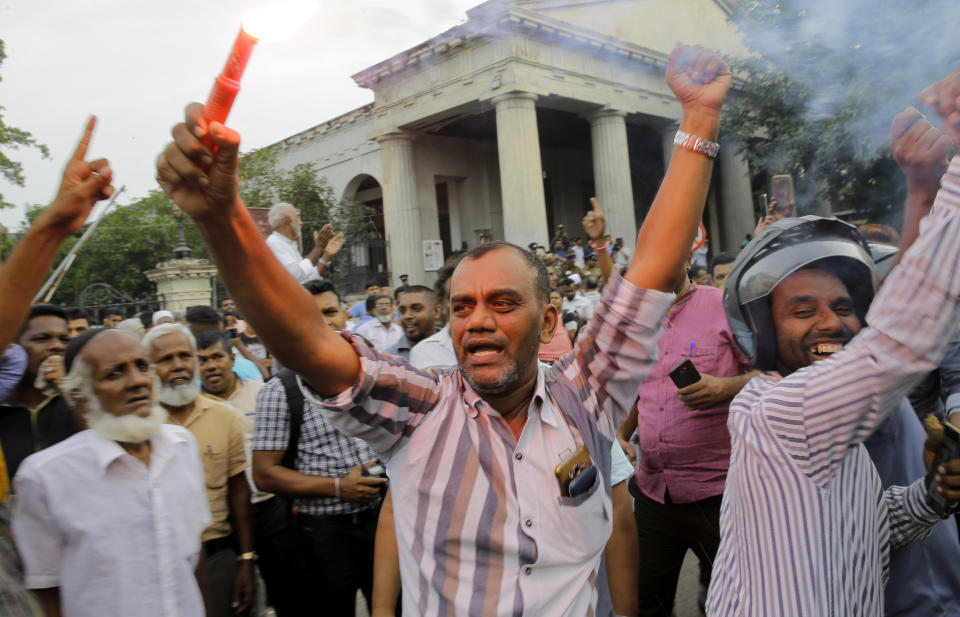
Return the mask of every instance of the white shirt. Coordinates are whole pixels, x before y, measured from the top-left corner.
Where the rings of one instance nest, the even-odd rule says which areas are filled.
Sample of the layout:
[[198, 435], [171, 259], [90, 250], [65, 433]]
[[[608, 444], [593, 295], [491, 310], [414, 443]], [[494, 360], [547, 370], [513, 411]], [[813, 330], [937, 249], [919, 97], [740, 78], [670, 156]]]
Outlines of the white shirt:
[[564, 311], [572, 311], [577, 313], [582, 319], [586, 321], [590, 319], [594, 311], [594, 307], [593, 303], [577, 293], [571, 301], [564, 295], [562, 307]]
[[297, 242], [275, 231], [266, 238], [266, 243], [283, 267], [301, 284], [314, 280], [320, 279], [316, 266], [307, 258], [301, 256]]
[[88, 430], [26, 458], [14, 479], [17, 496], [11, 525], [24, 566], [26, 588], [38, 589], [59, 587], [62, 613], [71, 617], [102, 617], [109, 614], [130, 617], [192, 617], [206, 614], [194, 574], [203, 530], [210, 522], [203, 470], [194, 437], [182, 426], [163, 425], [151, 440], [151, 456], [149, 468], [120, 447]]
[[416, 368], [426, 369], [434, 367], [457, 366], [457, 359], [453, 347], [449, 323], [443, 329], [416, 344], [410, 351], [409, 363]]
[[582, 246], [572, 245], [570, 250], [572, 251], [575, 257], [575, 262], [580, 269], [585, 268], [584, 255], [584, 250]]
[[385, 351], [394, 345], [403, 336], [403, 329], [395, 322], [384, 324], [375, 318], [365, 322], [357, 327], [354, 331], [362, 336], [370, 342], [377, 351]]
[[630, 253], [624, 247], [612, 253], [612, 258], [615, 266], [622, 267], [628, 266], [630, 262]]

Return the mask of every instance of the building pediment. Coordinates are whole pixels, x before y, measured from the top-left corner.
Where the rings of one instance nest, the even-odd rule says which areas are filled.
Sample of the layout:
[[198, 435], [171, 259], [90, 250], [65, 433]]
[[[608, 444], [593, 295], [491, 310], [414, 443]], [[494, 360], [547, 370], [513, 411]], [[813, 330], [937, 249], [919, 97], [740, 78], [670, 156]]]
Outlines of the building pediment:
[[634, 61], [649, 64], [663, 64], [676, 42], [679, 33], [690, 43], [702, 44], [728, 55], [746, 55], [747, 51], [735, 26], [727, 20], [731, 9], [723, 0], [513, 0], [490, 0], [467, 11], [468, 21], [352, 76], [359, 86], [375, 89], [377, 83], [399, 74], [413, 72], [438, 60], [460, 52], [491, 37], [506, 36], [517, 32], [549, 39], [553, 45], [587, 49], [593, 53], [610, 54], [619, 61]]

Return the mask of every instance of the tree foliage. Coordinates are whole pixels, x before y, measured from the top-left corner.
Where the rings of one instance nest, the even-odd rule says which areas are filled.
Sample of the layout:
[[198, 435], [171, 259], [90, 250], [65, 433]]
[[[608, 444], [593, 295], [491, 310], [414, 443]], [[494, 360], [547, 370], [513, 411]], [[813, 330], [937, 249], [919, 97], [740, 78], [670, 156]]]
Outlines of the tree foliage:
[[779, 173], [793, 174], [800, 213], [856, 211], [853, 217], [898, 224], [904, 190], [902, 177], [889, 152], [889, 125], [894, 115], [909, 105], [916, 105], [920, 89], [955, 69], [959, 50], [952, 42], [951, 33], [942, 26], [960, 17], [960, 6], [954, 0], [921, 0], [906, 4], [889, 0], [850, 0], [840, 3], [824, 0], [749, 0], [737, 3], [732, 18], [744, 34], [744, 42], [754, 55], [731, 62], [739, 84], [725, 111], [721, 133], [727, 140], [743, 147], [754, 174], [755, 193], [769, 193], [769, 176]]
[[[156, 287], [144, 277], [144, 272], [155, 269], [158, 263], [171, 259], [178, 238], [177, 223], [172, 215], [173, 204], [162, 191], [156, 189], [130, 205], [116, 207], [105, 215], [94, 233], [80, 250], [74, 263], [53, 297], [53, 303], [70, 306], [80, 305], [82, 290], [95, 283], [107, 283], [133, 299], [153, 297]], [[303, 240], [305, 253], [313, 247], [312, 231], [329, 221], [338, 229], [360, 238], [364, 209], [351, 201], [337, 201], [332, 189], [324, 178], [317, 176], [311, 163], [300, 165], [288, 171], [278, 169], [274, 152], [264, 149], [242, 154], [240, 162], [240, 193], [248, 207], [268, 207], [283, 200], [300, 209], [304, 221]], [[194, 223], [187, 217], [183, 224], [187, 243], [192, 249], [194, 258], [208, 258], [209, 254]], [[349, 251], [345, 250], [334, 261], [334, 272], [345, 270], [349, 259]], [[69, 252], [81, 235], [82, 230], [67, 241], [61, 249], [57, 264]], [[27, 225], [41, 211], [42, 207], [28, 208]]]
[[[49, 157], [49, 152], [46, 146], [37, 142], [30, 133], [21, 129], [7, 125], [4, 121], [2, 112], [4, 108], [0, 105], [0, 175], [8, 182], [20, 187], [24, 186], [25, 180], [21, 163], [12, 159], [5, 153], [3, 149], [37, 148], [45, 159]], [[3, 40], [0, 40], [0, 65], [6, 57]], [[2, 194], [0, 194], [0, 208], [12, 207], [14, 205], [5, 201]]]

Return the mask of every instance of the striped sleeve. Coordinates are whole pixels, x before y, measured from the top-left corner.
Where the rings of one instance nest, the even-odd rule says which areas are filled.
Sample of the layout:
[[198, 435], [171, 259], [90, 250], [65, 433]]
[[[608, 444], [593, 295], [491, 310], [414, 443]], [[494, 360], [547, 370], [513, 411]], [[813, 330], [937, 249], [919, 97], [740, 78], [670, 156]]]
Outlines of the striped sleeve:
[[558, 372], [575, 384], [585, 401], [591, 393], [595, 396], [600, 409], [611, 418], [618, 417], [617, 408], [628, 410], [636, 399], [639, 386], [650, 373], [657, 360], [657, 343], [661, 332], [663, 318], [675, 298], [674, 294], [639, 288], [630, 283], [615, 270], [608, 281], [603, 300], [583, 332], [579, 335], [572, 351], [557, 362], [554, 367]]
[[326, 419], [345, 434], [362, 439], [381, 456], [389, 458], [394, 450], [407, 440], [428, 412], [434, 408], [440, 399], [441, 384], [439, 375], [435, 370], [426, 371], [413, 368], [406, 360], [379, 352], [369, 347], [362, 338], [352, 333], [341, 332], [342, 336], [351, 343], [359, 356], [361, 369], [354, 385], [335, 397], [322, 398], [297, 376], [306, 398], [316, 404]]
[[923, 220], [919, 237], [887, 279], [874, 301], [867, 316], [868, 326], [839, 353], [789, 375], [764, 395], [765, 414], [781, 444], [803, 472], [822, 487], [827, 485], [850, 447], [865, 440], [923, 375], [935, 370], [960, 324], [960, 157], [954, 157], [930, 214]]
[[887, 489], [884, 494], [889, 515], [889, 535], [890, 549], [895, 550], [924, 539], [932, 533], [934, 525], [940, 521], [939, 516], [930, 508], [926, 504], [925, 499], [926, 491], [923, 477], [908, 486], [892, 486]]

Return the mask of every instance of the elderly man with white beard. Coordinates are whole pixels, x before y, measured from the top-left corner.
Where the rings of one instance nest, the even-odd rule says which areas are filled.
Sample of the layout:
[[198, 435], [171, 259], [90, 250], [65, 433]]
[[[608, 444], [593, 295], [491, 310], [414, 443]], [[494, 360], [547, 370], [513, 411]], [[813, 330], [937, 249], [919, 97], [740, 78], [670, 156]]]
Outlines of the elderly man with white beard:
[[210, 521], [201, 463], [193, 436], [184, 428], [164, 424], [168, 413], [156, 403], [155, 376], [136, 336], [120, 330], [97, 329], [86, 333], [69, 343], [65, 353], [66, 376], [60, 383], [73, 408], [84, 416], [90, 428], [25, 459], [14, 480], [16, 491], [12, 528], [24, 565], [26, 586], [37, 591], [47, 616], [96, 617], [119, 614], [128, 617], [190, 617], [204, 615], [203, 600], [196, 576], [201, 570], [201, 533]]
[[196, 340], [190, 330], [181, 324], [161, 324], [152, 328], [142, 340], [141, 345], [155, 369], [158, 381], [158, 400], [169, 415], [169, 422], [186, 427], [196, 439], [203, 466], [212, 521], [202, 533], [207, 583], [207, 613], [209, 617], [225, 617], [245, 614], [252, 602], [255, 587], [253, 568], [257, 555], [254, 551], [250, 487], [246, 478], [247, 459], [242, 425], [233, 410], [223, 404], [199, 395]]

